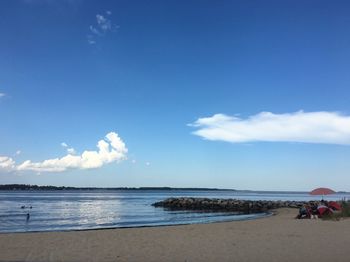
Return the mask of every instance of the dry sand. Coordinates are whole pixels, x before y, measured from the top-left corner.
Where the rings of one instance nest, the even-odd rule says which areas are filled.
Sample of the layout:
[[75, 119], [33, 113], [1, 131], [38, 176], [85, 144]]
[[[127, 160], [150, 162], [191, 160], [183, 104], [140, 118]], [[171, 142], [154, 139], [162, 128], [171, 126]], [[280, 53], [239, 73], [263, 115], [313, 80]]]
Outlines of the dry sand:
[[275, 216], [255, 220], [192, 225], [120, 229], [62, 232], [0, 234], [0, 261], [270, 261], [309, 261], [326, 262], [350, 261], [350, 219], [338, 221], [306, 220], [298, 220], [294, 219], [297, 209], [280, 209]]

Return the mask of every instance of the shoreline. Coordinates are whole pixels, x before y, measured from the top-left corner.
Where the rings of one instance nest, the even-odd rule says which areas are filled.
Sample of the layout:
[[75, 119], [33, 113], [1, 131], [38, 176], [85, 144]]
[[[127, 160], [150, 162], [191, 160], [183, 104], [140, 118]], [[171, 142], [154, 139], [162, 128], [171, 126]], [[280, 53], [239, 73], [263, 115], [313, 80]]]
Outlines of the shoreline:
[[339, 221], [305, 220], [294, 219], [297, 209], [281, 208], [276, 211], [275, 215], [258, 219], [240, 221], [155, 227], [109, 229], [61, 232], [17, 233], [0, 234], [0, 261], [299, 261], [348, 261], [348, 247], [350, 243], [350, 218]]
[[56, 233], [63, 232], [61, 233], [68, 232], [80, 232], [89, 231], [110, 230], [128, 229], [147, 228], [152, 228], [180, 226], [193, 225], [209, 224], [220, 223], [235, 222], [253, 220], [267, 218], [274, 215], [276, 210], [271, 210], [265, 213], [261, 213], [251, 214], [254, 215], [262, 215], [260, 216], [259, 216], [248, 218], [243, 219], [218, 221], [213, 221], [197, 223], [187, 223], [175, 224], [153, 225], [136, 226], [114, 227], [93, 228], [79, 229], [55, 230], [39, 231], [32, 231], [12, 232], [0, 232], [0, 236], [6, 234], [17, 234], [38, 233]]

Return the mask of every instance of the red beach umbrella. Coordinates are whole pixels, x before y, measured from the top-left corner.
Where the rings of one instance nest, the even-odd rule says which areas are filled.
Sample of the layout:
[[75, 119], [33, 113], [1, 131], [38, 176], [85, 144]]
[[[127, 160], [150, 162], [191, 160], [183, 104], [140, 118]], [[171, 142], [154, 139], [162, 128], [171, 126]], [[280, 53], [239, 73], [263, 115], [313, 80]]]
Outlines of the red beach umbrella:
[[324, 195], [335, 194], [336, 192], [331, 189], [327, 188], [317, 188], [313, 190], [310, 193], [310, 195]]
[[323, 201], [323, 196], [326, 195], [335, 194], [336, 192], [331, 189], [327, 188], [317, 188], [313, 190], [310, 193], [310, 195], [322, 195], [322, 199]]

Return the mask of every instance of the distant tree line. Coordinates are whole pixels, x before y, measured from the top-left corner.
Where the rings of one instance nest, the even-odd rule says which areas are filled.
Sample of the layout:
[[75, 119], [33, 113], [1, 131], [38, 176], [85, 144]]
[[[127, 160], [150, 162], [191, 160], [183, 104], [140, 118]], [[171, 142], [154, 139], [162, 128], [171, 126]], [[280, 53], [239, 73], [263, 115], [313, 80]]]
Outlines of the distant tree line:
[[26, 184], [3, 184], [5, 185], [0, 185], [0, 190], [14, 190], [12, 191], [19, 190], [37, 190], [35, 191], [44, 190], [50, 191], [57, 190], [185, 190], [196, 191], [203, 190], [210, 191], [225, 190], [234, 191], [236, 190], [231, 189], [227, 189], [205, 188], [183, 188], [161, 187], [113, 187], [109, 188], [97, 187], [76, 187], [54, 186], [46, 185], [48, 186], [42, 186]]
[[[0, 190], [14, 191], [19, 190], [17, 191], [23, 190], [48, 191], [71, 190], [83, 190], [87, 191], [92, 190], [134, 190], [145, 191], [158, 190], [160, 191], [165, 190], [169, 191], [170, 190], [175, 191], [179, 190], [196, 191], [231, 191], [239, 193], [265, 193], [263, 194], [269, 193], [274, 194], [285, 193], [294, 194], [305, 193], [309, 193], [304, 191], [264, 191], [242, 190], [229, 189], [207, 188], [195, 188], [191, 187], [187, 188], [162, 187], [74, 187], [58, 186], [54, 186], [48, 185], [44, 186], [25, 184], [4, 184], [0, 186]], [[338, 194], [348, 194], [347, 192], [343, 191], [339, 191]]]
[[59, 187], [55, 186], [40, 186], [36, 185], [18, 184], [6, 184], [4, 185], [0, 185], [0, 190], [72, 190], [76, 188], [72, 187], [67, 187], [63, 186]]

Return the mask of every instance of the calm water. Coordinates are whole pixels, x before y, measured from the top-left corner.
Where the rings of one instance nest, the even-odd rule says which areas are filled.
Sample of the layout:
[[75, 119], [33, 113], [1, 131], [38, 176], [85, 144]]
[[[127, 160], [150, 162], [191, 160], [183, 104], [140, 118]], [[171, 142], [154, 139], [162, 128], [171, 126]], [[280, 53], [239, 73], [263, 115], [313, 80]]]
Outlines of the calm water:
[[[104, 228], [150, 226], [216, 222], [221, 221], [230, 221], [257, 218], [267, 214], [238, 215], [233, 213], [205, 213], [182, 211], [167, 211], [161, 208], [154, 208], [151, 204], [169, 197], [179, 197], [183, 196], [217, 198], [229, 198], [259, 200], [303, 200], [320, 199], [316, 197], [312, 197], [306, 194], [239, 193], [227, 191], [107, 191], [96, 191], [42, 192], [11, 192], [1, 191], [0, 196], [0, 232], [56, 231], [61, 230], [74, 230]], [[340, 199], [345, 196], [349, 199], [350, 195], [332, 195], [325, 199]], [[30, 213], [30, 220], [26, 221], [26, 213]], [[33, 208], [21, 209], [23, 205]]]

